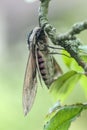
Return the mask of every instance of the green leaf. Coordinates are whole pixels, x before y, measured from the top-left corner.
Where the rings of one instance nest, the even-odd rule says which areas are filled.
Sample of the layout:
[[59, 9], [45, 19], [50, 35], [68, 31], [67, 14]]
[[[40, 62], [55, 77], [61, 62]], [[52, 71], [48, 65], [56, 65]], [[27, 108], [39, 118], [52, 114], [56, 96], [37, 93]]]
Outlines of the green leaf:
[[81, 78], [80, 83], [84, 90], [86, 97], [87, 99], [87, 76], [83, 75]]
[[[54, 111], [56, 111], [54, 116], [52, 116], [52, 118], [47, 121], [44, 126], [44, 129], [42, 130], [68, 130], [68, 129], [70, 126], [71, 122], [75, 120], [79, 115], [80, 117], [80, 113], [85, 109], [87, 109], [87, 104], [75, 104], [73, 105], [68, 105], [67, 107], [67, 105], [59, 107], [57, 107], [59, 108]], [[51, 116], [52, 112], [48, 115]]]
[[[63, 56], [62, 57], [65, 64], [69, 69], [74, 70], [78, 72], [81, 71], [79, 72], [83, 72], [83, 68], [80, 66], [78, 64], [75, 60], [74, 58], [70, 58]], [[66, 55], [70, 56], [69, 55], [68, 52], [67, 52], [63, 50], [62, 52]]]
[[[66, 57], [63, 55], [62, 56], [63, 60], [67, 67], [70, 68], [72, 62], [72, 58]], [[70, 56], [68, 52], [64, 50], [63, 49], [62, 53], [68, 56]]]
[[87, 54], [80, 54], [80, 58], [85, 62], [87, 62]]
[[58, 100], [59, 99], [64, 100], [67, 95], [71, 92], [74, 87], [78, 82], [80, 78], [82, 75], [81, 73], [77, 73], [76, 71], [70, 71], [66, 73], [61, 76], [56, 80], [54, 81], [50, 88], [50, 92], [53, 94], [54, 98]]
[[51, 108], [50, 107], [49, 112], [46, 116], [46, 117], [45, 121], [47, 122], [58, 112], [55, 110], [59, 110], [57, 109], [61, 107], [60, 101], [57, 101], [55, 105]]

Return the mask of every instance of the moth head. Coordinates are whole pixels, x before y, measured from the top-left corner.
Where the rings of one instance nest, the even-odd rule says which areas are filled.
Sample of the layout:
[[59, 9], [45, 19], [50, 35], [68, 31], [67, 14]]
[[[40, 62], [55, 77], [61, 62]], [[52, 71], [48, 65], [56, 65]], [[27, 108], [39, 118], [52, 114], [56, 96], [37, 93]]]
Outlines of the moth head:
[[29, 33], [27, 42], [28, 44], [29, 50], [33, 43], [34, 44], [38, 44], [38, 41], [41, 45], [42, 44], [47, 42], [47, 36], [45, 32], [43, 27], [39, 28], [41, 27], [36, 27]]
[[41, 40], [44, 41], [44, 40], [46, 36], [43, 26], [41, 29], [40, 27], [37, 31], [36, 36], [36, 40], [37, 42]]
[[29, 33], [27, 41], [29, 49], [31, 49], [29, 48], [33, 45], [32, 44], [36, 43], [36, 37], [38, 36], [36, 36], [40, 29], [40, 27], [36, 27]]

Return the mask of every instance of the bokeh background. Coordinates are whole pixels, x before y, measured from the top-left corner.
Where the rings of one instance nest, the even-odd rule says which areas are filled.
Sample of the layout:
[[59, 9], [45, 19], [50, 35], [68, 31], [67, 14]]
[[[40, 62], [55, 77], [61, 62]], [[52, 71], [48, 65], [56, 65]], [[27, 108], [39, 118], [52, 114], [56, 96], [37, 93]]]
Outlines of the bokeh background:
[[[36, 26], [38, 26], [38, 12], [39, 4], [40, 4], [39, 0], [30, 0], [32, 1], [26, 0], [0, 0], [0, 130], [41, 130], [43, 126], [45, 117], [46, 113], [47, 115], [48, 110], [53, 104], [54, 102], [52, 98], [49, 94], [48, 90], [44, 87], [42, 88], [39, 84], [36, 99], [33, 107], [27, 117], [24, 117], [22, 106], [22, 92], [24, 76], [28, 55], [27, 42], [26, 43], [27, 39], [28, 32]], [[58, 33], [67, 31], [74, 23], [82, 21], [87, 19], [87, 0], [51, 0], [49, 10], [49, 20], [51, 24], [55, 27], [56, 27]], [[85, 102], [86, 100], [84, 93], [81, 87], [81, 86], [78, 85], [73, 91], [70, 95], [65, 101], [64, 103], [69, 104], [71, 104], [77, 102]], [[82, 112], [81, 117], [76, 120], [76, 121], [71, 124], [70, 130], [87, 130], [87, 112]], [[82, 40], [86, 45], [87, 38], [86, 31], [79, 36], [83, 39]]]

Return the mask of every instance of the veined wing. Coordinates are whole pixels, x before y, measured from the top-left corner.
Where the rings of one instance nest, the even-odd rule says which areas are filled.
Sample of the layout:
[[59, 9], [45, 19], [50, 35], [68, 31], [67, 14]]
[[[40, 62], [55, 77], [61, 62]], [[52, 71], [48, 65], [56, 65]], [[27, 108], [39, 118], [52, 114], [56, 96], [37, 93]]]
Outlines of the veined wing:
[[37, 89], [36, 84], [36, 62], [35, 57], [33, 53], [34, 53], [31, 47], [30, 52], [30, 54], [29, 55], [26, 69], [24, 82], [23, 91], [23, 104], [24, 114], [27, 115], [27, 114], [30, 110], [34, 102], [34, 101], [36, 94]]

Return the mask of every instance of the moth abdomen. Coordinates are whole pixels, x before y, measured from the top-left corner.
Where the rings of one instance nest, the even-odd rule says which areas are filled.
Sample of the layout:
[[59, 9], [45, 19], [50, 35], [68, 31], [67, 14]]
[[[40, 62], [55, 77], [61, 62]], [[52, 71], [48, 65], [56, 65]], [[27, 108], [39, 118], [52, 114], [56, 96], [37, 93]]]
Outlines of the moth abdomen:
[[46, 75], [46, 72], [45, 67], [44, 69], [40, 69], [41, 75], [44, 76]]
[[44, 83], [47, 79], [47, 71], [46, 70], [44, 57], [40, 51], [38, 49], [37, 53], [38, 61], [39, 70], [43, 80], [44, 80]]
[[47, 79], [47, 75], [46, 70], [47, 69], [43, 68], [44, 69], [40, 68], [40, 72], [43, 79], [46, 85], [46, 82], [45, 82]]
[[39, 64], [44, 63], [44, 61], [42, 57], [38, 58], [38, 60]]

